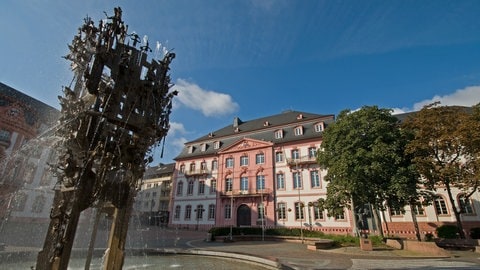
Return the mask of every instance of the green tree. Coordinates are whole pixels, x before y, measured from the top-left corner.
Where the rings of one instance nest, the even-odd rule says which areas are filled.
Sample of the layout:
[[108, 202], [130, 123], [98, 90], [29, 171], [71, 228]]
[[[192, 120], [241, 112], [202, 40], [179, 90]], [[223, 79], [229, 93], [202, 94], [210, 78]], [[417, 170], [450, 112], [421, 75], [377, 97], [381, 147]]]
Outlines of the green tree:
[[327, 195], [325, 199], [319, 200], [320, 205], [328, 211], [329, 215], [335, 214], [344, 208], [355, 209], [355, 204], [370, 204], [374, 209], [374, 216], [380, 226], [377, 210], [382, 209], [385, 201], [397, 205], [402, 196], [398, 191], [402, 190], [399, 183], [396, 188], [392, 183], [395, 179], [405, 181], [408, 187], [408, 181], [417, 181], [412, 177], [407, 177], [407, 170], [403, 174], [397, 169], [405, 164], [403, 149], [405, 140], [398, 127], [398, 119], [391, 115], [391, 109], [380, 109], [375, 106], [366, 106], [356, 111], [345, 110], [340, 113], [335, 123], [331, 124], [325, 131], [323, 135], [322, 150], [318, 152], [317, 160], [320, 165], [328, 170], [325, 180], [329, 182], [327, 189]]
[[403, 123], [403, 127], [410, 130], [414, 136], [407, 146], [406, 152], [413, 156], [413, 161], [419, 173], [422, 177], [423, 183], [426, 189], [434, 191], [440, 187], [446, 190], [451, 206], [451, 210], [454, 214], [461, 239], [465, 238], [461, 218], [461, 210], [452, 192], [452, 188], [459, 188], [467, 200], [479, 188], [479, 169], [480, 129], [480, 110], [478, 105], [471, 108], [452, 106], [438, 106], [438, 102], [426, 106]]

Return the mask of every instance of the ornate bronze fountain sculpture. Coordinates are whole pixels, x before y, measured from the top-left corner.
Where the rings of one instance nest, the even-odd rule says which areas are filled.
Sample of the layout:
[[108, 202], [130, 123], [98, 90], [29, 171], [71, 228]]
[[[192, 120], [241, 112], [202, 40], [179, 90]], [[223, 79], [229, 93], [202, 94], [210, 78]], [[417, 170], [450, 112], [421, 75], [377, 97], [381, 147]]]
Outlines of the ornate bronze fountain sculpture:
[[97, 27], [88, 16], [69, 46], [70, 52], [65, 58], [70, 61], [74, 74], [73, 87], [64, 87], [64, 96], [59, 96], [62, 115], [55, 135], [58, 139], [55, 148], [59, 155], [59, 162], [52, 167], [58, 180], [50, 216], [51, 220], [44, 245], [37, 258], [36, 269], [67, 269], [80, 215], [86, 209], [96, 207], [112, 207], [114, 212], [104, 264], [104, 269], [121, 269], [123, 264], [126, 234], [138, 181], [142, 178], [146, 165], [152, 161], [152, 148], [158, 146], [167, 134], [173, 97], [177, 93], [170, 91], [169, 65], [175, 55], [167, 51], [162, 60], [147, 60], [148, 52], [152, 52], [147, 41], [141, 42], [137, 34], [127, 34], [128, 27], [122, 20], [122, 11], [119, 7], [114, 9], [114, 15], [100, 21]]

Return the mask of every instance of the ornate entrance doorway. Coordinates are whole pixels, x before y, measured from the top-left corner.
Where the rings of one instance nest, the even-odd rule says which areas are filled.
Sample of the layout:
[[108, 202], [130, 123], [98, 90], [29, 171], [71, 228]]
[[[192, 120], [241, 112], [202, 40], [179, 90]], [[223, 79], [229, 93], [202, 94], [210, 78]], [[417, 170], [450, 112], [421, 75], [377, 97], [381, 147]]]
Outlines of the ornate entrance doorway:
[[238, 208], [237, 213], [237, 225], [238, 227], [243, 226], [251, 226], [251, 210], [247, 205], [243, 204]]

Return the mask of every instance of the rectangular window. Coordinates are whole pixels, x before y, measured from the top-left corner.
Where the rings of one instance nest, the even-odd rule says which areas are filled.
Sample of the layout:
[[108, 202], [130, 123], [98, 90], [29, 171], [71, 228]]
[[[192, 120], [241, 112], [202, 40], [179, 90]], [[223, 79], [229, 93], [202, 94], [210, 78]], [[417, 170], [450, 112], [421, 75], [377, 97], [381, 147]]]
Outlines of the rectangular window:
[[208, 219], [212, 220], [215, 219], [215, 206], [214, 204], [210, 204], [209, 206], [208, 215]]
[[345, 220], [345, 214], [343, 211], [342, 213], [336, 214], [335, 217], [336, 220]]
[[278, 203], [277, 208], [277, 219], [281, 220], [285, 220], [286, 218], [286, 203]]
[[260, 220], [264, 218], [264, 206], [262, 202], [261, 204], [259, 204], [257, 208], [258, 208], [258, 214], [257, 218]]
[[211, 180], [210, 185], [210, 193], [216, 193], [217, 189], [217, 181], [215, 180]]
[[248, 166], [248, 156], [241, 156], [240, 159], [240, 166]]
[[303, 134], [303, 127], [299, 126], [301, 127], [296, 127], [294, 130], [295, 137], [296, 136], [298, 136]]
[[283, 130], [278, 130], [276, 131], [275, 132], [275, 138], [277, 139], [281, 139], [283, 136]]
[[220, 142], [219, 141], [215, 141], [214, 144], [214, 149], [219, 149], [220, 145]]
[[282, 162], [283, 162], [283, 152], [276, 152], [275, 155], [275, 160], [277, 163]]
[[259, 153], [261, 154], [257, 154], [256, 157], [256, 164], [264, 164], [265, 162], [265, 157], [263, 153]]
[[243, 175], [240, 179], [240, 190], [243, 191], [248, 191], [249, 186], [248, 183], [248, 177], [244, 176]]
[[322, 122], [320, 123], [319, 123], [314, 126], [315, 132], [322, 132], [324, 129], [324, 123]]
[[226, 161], [226, 168], [233, 168], [234, 166], [234, 159], [232, 158], [227, 158]]
[[404, 214], [404, 210], [403, 208], [395, 207], [390, 207], [390, 215], [395, 216], [402, 216]]
[[459, 200], [459, 204], [461, 212], [461, 213], [466, 214], [472, 214], [474, 213], [472, 205], [469, 199], [465, 198], [465, 196], [463, 195], [461, 195], [458, 200]]
[[198, 190], [198, 194], [201, 195], [199, 194], [204, 194], [205, 192], [205, 182], [206, 181], [203, 180], [199, 181]]
[[300, 159], [300, 151], [297, 149], [291, 151], [291, 155], [292, 159], [296, 160], [299, 159]]
[[231, 206], [230, 204], [226, 204], [224, 210], [225, 210], [224, 215], [225, 215], [225, 219], [231, 219]]
[[256, 189], [259, 190], [264, 190], [265, 188], [265, 179], [264, 175], [257, 175], [256, 180]]
[[292, 177], [293, 175], [293, 188], [296, 189], [301, 189], [302, 187], [302, 182], [300, 174], [300, 172], [293, 172]]
[[314, 171], [310, 171], [311, 185], [312, 188], [321, 188], [321, 180], [320, 182], [319, 172], [316, 170], [312, 170]]
[[304, 218], [304, 207], [303, 203], [299, 202], [296, 202], [295, 205], [295, 219], [298, 220], [303, 220]]
[[277, 189], [280, 190], [285, 190], [285, 179], [284, 174], [278, 174], [276, 175]]
[[195, 208], [196, 215], [196, 219], [199, 220], [203, 219], [203, 213], [205, 210], [203, 207], [203, 205], [198, 205], [196, 209]]
[[231, 192], [233, 187], [233, 183], [232, 178], [227, 178], [225, 181], [225, 191], [227, 192]]
[[316, 156], [317, 149], [315, 147], [311, 147], [308, 149], [308, 153], [310, 154], [308, 154], [310, 159], [315, 158]]
[[425, 215], [425, 212], [423, 206], [422, 207], [421, 203], [417, 202], [419, 203], [417, 203], [413, 206], [415, 214], [418, 215]]
[[319, 208], [319, 206], [314, 204], [313, 206], [314, 218], [316, 220], [324, 220], [324, 215], [323, 211]]

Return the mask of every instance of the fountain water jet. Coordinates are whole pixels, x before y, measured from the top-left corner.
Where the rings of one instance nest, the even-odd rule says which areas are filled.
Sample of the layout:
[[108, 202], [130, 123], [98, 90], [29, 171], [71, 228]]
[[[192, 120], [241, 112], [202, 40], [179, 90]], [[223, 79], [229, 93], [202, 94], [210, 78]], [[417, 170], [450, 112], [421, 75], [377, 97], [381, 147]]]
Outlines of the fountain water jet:
[[[124, 249], [130, 215], [138, 181], [142, 178], [146, 165], [152, 161], [151, 150], [160, 144], [168, 132], [173, 97], [177, 93], [170, 91], [169, 65], [176, 55], [170, 52], [166, 53], [162, 60], [147, 60], [147, 55], [151, 50], [147, 42], [140, 44], [137, 34], [127, 34], [128, 27], [122, 20], [122, 10], [117, 6], [113, 16], [107, 16], [107, 20], [101, 20], [97, 27], [88, 16], [69, 46], [70, 52], [65, 58], [71, 62], [71, 68], [74, 73], [73, 86], [64, 87], [64, 95], [59, 97], [62, 113], [57, 128], [53, 134], [59, 139], [53, 148], [58, 152], [59, 162], [51, 167], [58, 180], [50, 215], [51, 219], [43, 247], [37, 258], [36, 269], [67, 269], [80, 215], [86, 209], [98, 206], [113, 208], [113, 217], [105, 260], [104, 269], [121, 269], [124, 261]], [[132, 38], [133, 46], [129, 44], [128, 38]], [[137, 50], [137, 44], [141, 45]]]

